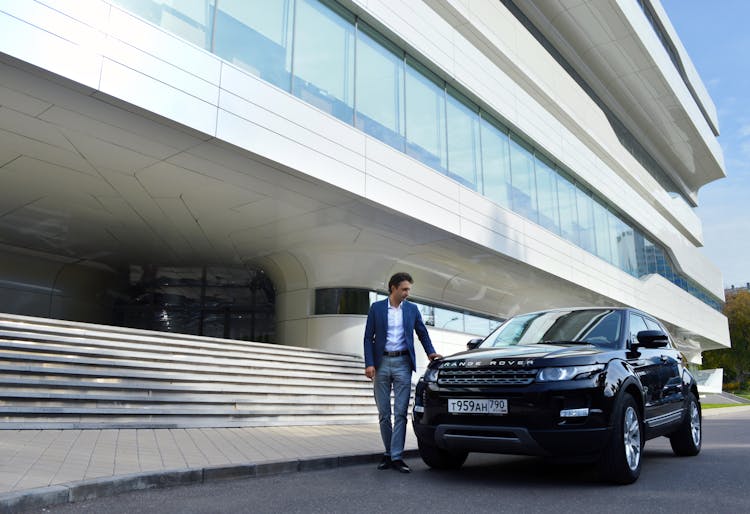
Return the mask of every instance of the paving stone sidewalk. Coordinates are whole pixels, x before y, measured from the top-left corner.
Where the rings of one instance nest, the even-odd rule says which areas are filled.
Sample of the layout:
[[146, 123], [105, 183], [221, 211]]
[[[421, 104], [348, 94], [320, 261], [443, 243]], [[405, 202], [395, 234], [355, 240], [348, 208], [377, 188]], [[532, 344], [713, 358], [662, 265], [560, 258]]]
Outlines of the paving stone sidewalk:
[[[0, 513], [22, 512], [49, 504], [62, 503], [138, 489], [201, 482], [214, 479], [246, 477], [323, 468], [377, 461], [383, 453], [377, 424], [351, 425], [171, 429], [36, 430], [0, 430]], [[409, 429], [406, 444], [408, 458], [416, 456], [416, 439]]]
[[[0, 430], [0, 514], [41, 511], [42, 506], [76, 501], [141, 489], [183, 485], [221, 479], [259, 476], [377, 462], [383, 453], [377, 424], [348, 425], [223, 428], [62, 430]], [[704, 410], [704, 417], [721, 417], [750, 407], [736, 407]], [[406, 459], [418, 458], [415, 438], [411, 430], [407, 430]]]

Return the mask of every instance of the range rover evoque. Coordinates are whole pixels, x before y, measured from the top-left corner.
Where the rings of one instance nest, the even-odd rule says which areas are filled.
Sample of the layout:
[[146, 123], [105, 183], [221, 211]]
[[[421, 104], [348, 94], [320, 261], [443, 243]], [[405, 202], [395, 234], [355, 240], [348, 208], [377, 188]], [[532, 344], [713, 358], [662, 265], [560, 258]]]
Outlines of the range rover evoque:
[[432, 362], [416, 386], [413, 416], [413, 424], [421, 457], [428, 466], [441, 469], [460, 468], [469, 452], [481, 452], [586, 459], [598, 463], [603, 479], [622, 484], [633, 483], [640, 475], [643, 447], [646, 440], [661, 436], [669, 437], [674, 454], [682, 456], [698, 455], [701, 447], [701, 410], [696, 383], [664, 327], [649, 315], [630, 308], [572, 308], [550, 310], [511, 317], [486, 338], [469, 341], [469, 350]]

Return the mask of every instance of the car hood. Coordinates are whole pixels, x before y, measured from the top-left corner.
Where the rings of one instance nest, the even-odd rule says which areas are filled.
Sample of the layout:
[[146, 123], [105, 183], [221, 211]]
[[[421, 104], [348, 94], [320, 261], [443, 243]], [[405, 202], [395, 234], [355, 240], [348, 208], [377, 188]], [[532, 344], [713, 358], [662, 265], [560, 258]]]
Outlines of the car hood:
[[590, 364], [608, 361], [612, 349], [604, 349], [591, 345], [574, 345], [537, 344], [526, 346], [516, 346], [496, 348], [480, 348], [456, 354], [443, 358], [437, 367], [443, 368], [476, 367], [536, 367], [556, 365], [571, 365], [583, 363]]

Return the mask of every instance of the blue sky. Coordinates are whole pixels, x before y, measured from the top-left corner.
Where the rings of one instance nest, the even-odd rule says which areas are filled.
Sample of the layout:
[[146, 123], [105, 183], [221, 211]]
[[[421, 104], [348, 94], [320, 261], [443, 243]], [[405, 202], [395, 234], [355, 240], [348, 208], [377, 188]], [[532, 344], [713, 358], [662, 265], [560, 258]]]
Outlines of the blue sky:
[[660, 0], [714, 102], [718, 111], [720, 135], [718, 139], [724, 152], [727, 178], [709, 184], [699, 191], [697, 212], [703, 222], [705, 253], [722, 271], [725, 286], [745, 284], [750, 281], [750, 101], [750, 31], [747, 24], [750, 19], [750, 0]]

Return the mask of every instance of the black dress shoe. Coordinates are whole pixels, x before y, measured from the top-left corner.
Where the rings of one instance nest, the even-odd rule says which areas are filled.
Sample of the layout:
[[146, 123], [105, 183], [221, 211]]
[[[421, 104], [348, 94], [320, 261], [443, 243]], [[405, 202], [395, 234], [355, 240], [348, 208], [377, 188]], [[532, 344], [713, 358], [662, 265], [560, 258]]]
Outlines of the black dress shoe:
[[392, 462], [390, 457], [388, 456], [383, 456], [382, 460], [380, 462], [377, 467], [378, 470], [383, 470], [388, 469], [392, 467]]
[[391, 466], [398, 471], [402, 473], [410, 473], [411, 471], [407, 464], [402, 460], [394, 460], [392, 461], [391, 462]]

